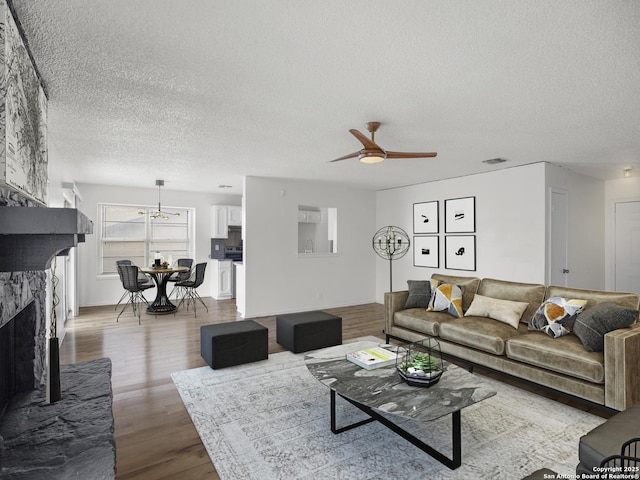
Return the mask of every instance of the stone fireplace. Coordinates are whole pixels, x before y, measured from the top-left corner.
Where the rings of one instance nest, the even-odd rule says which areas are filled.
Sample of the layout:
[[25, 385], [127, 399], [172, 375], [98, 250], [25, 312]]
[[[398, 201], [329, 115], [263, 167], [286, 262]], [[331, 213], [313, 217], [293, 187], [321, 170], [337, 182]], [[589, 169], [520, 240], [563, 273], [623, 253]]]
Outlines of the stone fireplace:
[[13, 397], [19, 392], [34, 390], [34, 373], [36, 318], [35, 302], [31, 302], [19, 313], [0, 328], [0, 418]]
[[[1, 270], [0, 275], [0, 338], [3, 343], [0, 352], [0, 373], [3, 377], [0, 387], [0, 419], [10, 398], [18, 392], [32, 390], [44, 384], [46, 369], [46, 275], [44, 268], [40, 271], [24, 271], [16, 266], [16, 271]], [[20, 196], [0, 187], [0, 209], [7, 207], [32, 207], [32, 203]], [[5, 234], [8, 229], [4, 221], [0, 220], [0, 237], [9, 237]], [[2, 256], [6, 258], [13, 255], [12, 249], [3, 250]], [[0, 241], [8, 247], [6, 238]], [[33, 332], [33, 338], [28, 337]]]
[[0, 272], [0, 419], [10, 399], [17, 393], [32, 390], [44, 384], [46, 369], [46, 277], [45, 272]]
[[62, 398], [54, 403], [48, 403], [46, 397], [48, 325], [47, 320], [47, 272], [52, 258], [66, 253], [92, 231], [92, 222], [75, 209], [36, 207], [22, 197], [0, 187], [0, 327], [0, 477], [15, 479], [43, 478], [52, 479], [83, 478], [115, 478], [115, 450], [111, 384], [111, 363], [109, 359], [100, 359], [75, 365], [61, 365]]

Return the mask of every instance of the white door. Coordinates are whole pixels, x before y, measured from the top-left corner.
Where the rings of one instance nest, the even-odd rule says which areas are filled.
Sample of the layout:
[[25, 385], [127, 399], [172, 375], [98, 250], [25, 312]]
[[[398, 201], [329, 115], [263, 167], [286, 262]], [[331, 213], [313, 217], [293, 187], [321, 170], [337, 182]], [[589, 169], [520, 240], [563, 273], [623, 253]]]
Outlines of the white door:
[[615, 210], [615, 287], [615, 291], [640, 293], [640, 201], [615, 203]]
[[549, 284], [560, 286], [568, 286], [569, 275], [568, 256], [568, 196], [567, 192], [556, 190], [551, 190], [550, 239], [550, 247]]

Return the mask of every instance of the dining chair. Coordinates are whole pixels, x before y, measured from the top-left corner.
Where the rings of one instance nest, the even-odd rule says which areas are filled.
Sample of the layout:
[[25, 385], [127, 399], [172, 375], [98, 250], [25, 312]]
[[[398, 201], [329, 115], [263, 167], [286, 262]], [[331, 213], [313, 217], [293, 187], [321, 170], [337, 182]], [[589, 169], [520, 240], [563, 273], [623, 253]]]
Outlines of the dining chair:
[[176, 283], [168, 296], [170, 298], [177, 289], [177, 297], [181, 297], [181, 287], [177, 286], [177, 282], [181, 282], [189, 280], [192, 274], [191, 268], [193, 264], [193, 259], [189, 258], [181, 258], [176, 261], [177, 266], [184, 267], [188, 267], [190, 271], [184, 272], [179, 272], [174, 274], [169, 277], [168, 281]]
[[[150, 276], [140, 271], [138, 273], [138, 282], [145, 290], [154, 286], [154, 283]], [[121, 265], [128, 265], [126, 266], [134, 265], [132, 261], [127, 259], [119, 260], [115, 262], [117, 267]], [[123, 299], [127, 296], [129, 292], [125, 288], [125, 290], [117, 303], [114, 308], [114, 311], [119, 306]], [[118, 273], [120, 277], [121, 282], [123, 281], [119, 268]]]
[[129, 294], [129, 299], [120, 312], [116, 320], [118, 322], [120, 317], [129, 304], [131, 304], [134, 315], [138, 316], [139, 325], [140, 323], [141, 311], [143, 302], [148, 305], [148, 302], [144, 296], [143, 292], [147, 289], [152, 288], [153, 284], [148, 285], [139, 282], [139, 268], [134, 265], [117, 265], [118, 272], [122, 281], [123, 286], [126, 291], [125, 294]]
[[207, 311], [208, 313], [208, 308], [197, 292], [197, 288], [203, 283], [207, 263], [198, 263], [195, 267], [195, 275], [188, 280], [177, 282], [176, 286], [184, 289], [184, 293], [180, 302], [178, 308], [186, 301], [187, 311], [190, 303], [193, 303], [194, 314], [197, 318], [196, 309], [196, 300], [200, 301]]

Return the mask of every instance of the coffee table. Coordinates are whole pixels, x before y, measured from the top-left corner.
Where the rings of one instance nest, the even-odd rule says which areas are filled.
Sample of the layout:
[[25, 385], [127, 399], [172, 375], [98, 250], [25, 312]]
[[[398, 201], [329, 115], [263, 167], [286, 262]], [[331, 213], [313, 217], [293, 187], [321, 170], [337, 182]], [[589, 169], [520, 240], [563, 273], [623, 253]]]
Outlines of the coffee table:
[[[448, 362], [444, 362], [445, 370], [439, 382], [431, 387], [411, 387], [401, 380], [395, 369], [395, 365], [370, 370], [366, 370], [344, 359], [347, 353], [377, 346], [384, 342], [364, 341], [355, 342], [308, 352], [305, 356], [305, 363], [311, 374], [330, 389], [331, 430], [335, 435], [373, 421], [378, 421], [451, 469], [457, 469], [461, 464], [461, 410], [496, 394], [482, 378]], [[447, 456], [413, 435], [401, 427], [394, 417], [405, 417], [427, 422], [446, 416], [451, 414], [452, 422], [452, 457]], [[370, 418], [338, 428], [336, 424], [336, 394], [367, 414]]]

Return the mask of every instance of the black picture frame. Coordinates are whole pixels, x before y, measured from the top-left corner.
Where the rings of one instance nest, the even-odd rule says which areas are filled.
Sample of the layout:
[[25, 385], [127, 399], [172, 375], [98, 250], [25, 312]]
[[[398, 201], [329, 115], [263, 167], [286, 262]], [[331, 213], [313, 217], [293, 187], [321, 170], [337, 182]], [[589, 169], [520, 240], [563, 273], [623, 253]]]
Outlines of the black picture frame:
[[476, 231], [475, 210], [475, 196], [450, 199], [445, 200], [445, 233], [473, 233]]
[[453, 270], [476, 271], [476, 235], [445, 235], [445, 268]]
[[439, 201], [431, 201], [427, 202], [413, 203], [413, 234], [435, 234], [439, 233]]
[[439, 268], [439, 236], [414, 236], [413, 241], [414, 266], [418, 267]]

